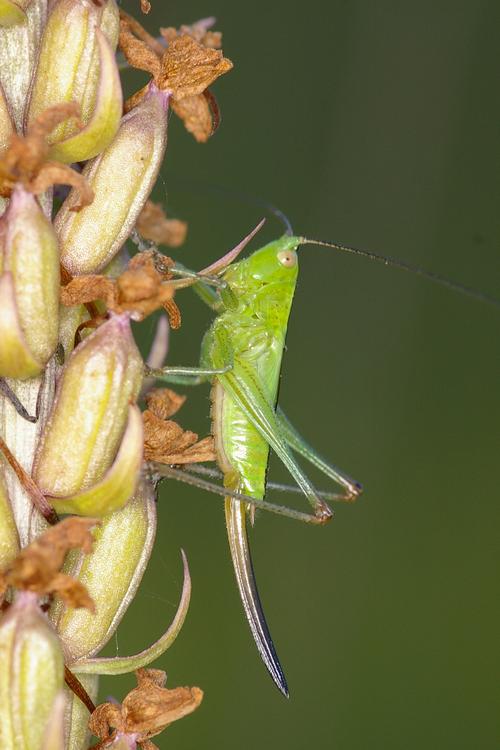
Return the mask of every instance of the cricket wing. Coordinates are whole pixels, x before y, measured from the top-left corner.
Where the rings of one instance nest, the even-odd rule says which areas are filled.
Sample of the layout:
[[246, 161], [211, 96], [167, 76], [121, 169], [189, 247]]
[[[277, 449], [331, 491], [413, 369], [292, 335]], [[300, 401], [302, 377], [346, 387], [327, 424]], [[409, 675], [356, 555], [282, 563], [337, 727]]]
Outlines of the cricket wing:
[[226, 523], [230, 549], [238, 587], [242, 601], [246, 617], [259, 652], [274, 682], [285, 697], [289, 697], [286, 679], [275, 649], [264, 614], [256, 583], [246, 528], [246, 512], [244, 503], [228, 498], [225, 502]]

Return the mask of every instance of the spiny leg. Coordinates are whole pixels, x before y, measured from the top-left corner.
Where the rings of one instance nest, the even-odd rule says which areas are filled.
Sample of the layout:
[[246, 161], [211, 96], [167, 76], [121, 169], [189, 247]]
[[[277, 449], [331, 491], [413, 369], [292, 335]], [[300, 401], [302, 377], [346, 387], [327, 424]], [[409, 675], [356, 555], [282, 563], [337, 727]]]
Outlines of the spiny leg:
[[[183, 470], [190, 473], [209, 477], [215, 479], [223, 479], [223, 473], [219, 470], [213, 467], [209, 467], [198, 464], [184, 464]], [[302, 490], [296, 486], [278, 482], [266, 481], [266, 490], [276, 491], [289, 494], [298, 494], [303, 495]], [[319, 497], [328, 502], [352, 502], [351, 498], [347, 497], [346, 493], [336, 493], [328, 491], [316, 490]], [[261, 507], [257, 504], [263, 501], [253, 499], [256, 507]], [[212, 484], [211, 487], [219, 487], [219, 485]], [[287, 509], [293, 511], [294, 509], [289, 508]], [[309, 517], [310, 514], [305, 514]]]
[[[171, 478], [217, 495], [240, 500], [253, 507], [278, 515], [314, 525], [323, 525], [330, 519], [317, 516], [313, 513], [306, 513], [289, 507], [259, 499], [243, 494], [204, 479], [199, 476], [193, 475], [194, 466], [188, 465], [182, 468], [151, 462], [149, 465], [153, 478], [159, 479], [164, 478]], [[329, 500], [334, 499], [331, 493], [317, 493]], [[301, 490], [291, 487], [292, 491], [302, 492]], [[196, 472], [202, 467], [197, 466]]]
[[282, 409], [278, 406], [276, 414], [281, 433], [287, 444], [296, 452], [307, 460], [313, 465], [338, 484], [346, 488], [346, 492], [342, 498], [346, 501], [354, 501], [362, 493], [363, 489], [361, 484], [344, 473], [327, 461], [309, 444], [304, 439], [298, 432], [284, 413]]

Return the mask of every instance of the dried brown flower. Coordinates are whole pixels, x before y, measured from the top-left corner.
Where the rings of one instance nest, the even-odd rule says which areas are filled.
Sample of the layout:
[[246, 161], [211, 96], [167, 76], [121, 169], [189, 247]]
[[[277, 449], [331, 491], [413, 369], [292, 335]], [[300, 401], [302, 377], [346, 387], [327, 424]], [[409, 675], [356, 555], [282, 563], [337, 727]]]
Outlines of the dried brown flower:
[[151, 3], [147, 0], [140, 0], [140, 4], [141, 10], [144, 14], [148, 14], [150, 12], [151, 8]]
[[[160, 205], [148, 200], [145, 205], [137, 221], [136, 226], [138, 232], [146, 239], [158, 244], [162, 244], [171, 247], [177, 247], [183, 244], [186, 238], [187, 230], [187, 223], [176, 219], [168, 219]], [[212, 123], [210, 119], [210, 128]], [[185, 126], [189, 129], [188, 125]]]
[[168, 268], [173, 264], [171, 259], [151, 250], [136, 254], [129, 263], [126, 270], [115, 279], [102, 275], [87, 275], [75, 277], [61, 289], [61, 302], [66, 306], [73, 306], [88, 303], [98, 299], [103, 300], [108, 310], [118, 314], [131, 313], [135, 319], [141, 320], [159, 308], [164, 308], [169, 317], [170, 324], [173, 329], [179, 328], [181, 322], [180, 313], [173, 299], [174, 290], [163, 283], [171, 278]]
[[8, 586], [21, 590], [34, 592], [41, 595], [56, 594], [71, 607], [86, 607], [93, 611], [94, 605], [84, 586], [73, 578], [60, 572], [66, 553], [71, 549], [80, 548], [86, 553], [91, 552], [92, 542], [91, 528], [99, 523], [96, 519], [77, 517], [70, 517], [48, 529], [29, 545], [23, 548], [7, 569], [0, 574], [0, 594], [4, 594]]
[[199, 442], [197, 433], [185, 430], [169, 418], [180, 409], [185, 399], [169, 389], [155, 389], [149, 393], [146, 399], [148, 407], [143, 413], [144, 431], [144, 454], [145, 460], [171, 465], [196, 463], [216, 460], [213, 439], [210, 435]]
[[[159, 89], [172, 92], [172, 107], [185, 124], [188, 130], [200, 141], [206, 140], [215, 130], [213, 123], [208, 127], [208, 117], [211, 116], [210, 102], [206, 102], [203, 94], [214, 81], [233, 67], [232, 62], [223, 56], [221, 51], [198, 41], [188, 33], [174, 36], [166, 49], [158, 50], [158, 42], [151, 43], [149, 36], [137, 21], [133, 21], [125, 14], [121, 14], [120, 46], [130, 65], [150, 73]], [[127, 101], [125, 108], [129, 109], [139, 102], [146, 89], [144, 88]], [[194, 96], [200, 99], [198, 103], [191, 102], [182, 107], [182, 102]]]
[[119, 735], [132, 735], [143, 750], [155, 750], [156, 746], [150, 740], [175, 721], [193, 712], [202, 703], [203, 691], [197, 687], [181, 687], [170, 689], [165, 688], [166, 674], [162, 670], [150, 669], [141, 669], [136, 672], [138, 686], [127, 694], [122, 704], [110, 703], [100, 704], [91, 715], [88, 728], [102, 741], [95, 747], [104, 749]]
[[26, 136], [12, 134], [7, 148], [0, 158], [0, 195], [8, 197], [16, 184], [21, 183], [30, 193], [41, 194], [49, 187], [56, 184], [72, 185], [80, 191], [80, 201], [71, 209], [77, 211], [93, 201], [93, 192], [82, 175], [64, 164], [48, 160], [49, 148], [47, 137], [58, 124], [72, 117], [79, 118], [80, 110], [76, 103], [70, 102], [49, 107], [28, 126]]

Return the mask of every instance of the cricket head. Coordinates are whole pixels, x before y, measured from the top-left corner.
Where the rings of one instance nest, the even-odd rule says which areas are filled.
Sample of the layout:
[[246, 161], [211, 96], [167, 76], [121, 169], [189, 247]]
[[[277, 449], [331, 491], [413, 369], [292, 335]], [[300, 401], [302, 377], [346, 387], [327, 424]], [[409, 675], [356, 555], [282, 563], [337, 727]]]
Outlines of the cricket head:
[[293, 236], [284, 236], [268, 244], [256, 251], [241, 264], [246, 266], [245, 271], [248, 279], [259, 284], [269, 284], [273, 283], [288, 284], [293, 288], [295, 285], [298, 273], [298, 265], [297, 248], [300, 243], [299, 239]]

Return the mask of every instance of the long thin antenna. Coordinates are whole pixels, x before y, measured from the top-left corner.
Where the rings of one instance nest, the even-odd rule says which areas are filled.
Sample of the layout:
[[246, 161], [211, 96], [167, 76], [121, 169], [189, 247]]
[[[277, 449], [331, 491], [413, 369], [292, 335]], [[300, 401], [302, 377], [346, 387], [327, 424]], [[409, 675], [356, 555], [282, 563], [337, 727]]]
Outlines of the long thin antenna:
[[401, 270], [413, 273], [454, 291], [459, 292], [465, 295], [480, 301], [494, 306], [500, 308], [500, 299], [483, 293], [474, 289], [448, 279], [436, 273], [427, 271], [418, 266], [390, 257], [377, 254], [371, 251], [361, 249], [339, 243], [306, 238], [302, 236], [299, 243], [322, 246], [331, 248], [373, 260], [386, 266], [390, 266]]

